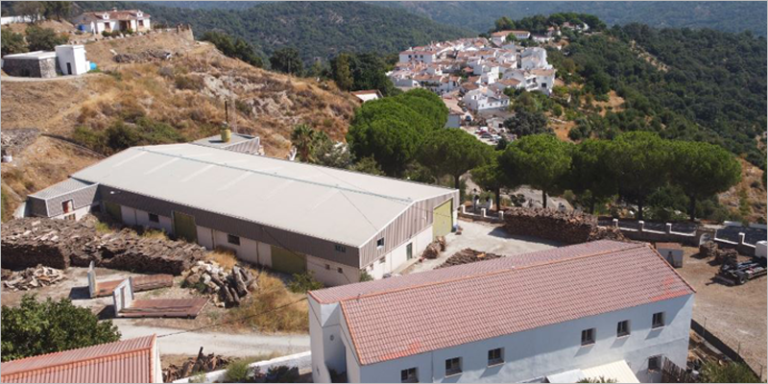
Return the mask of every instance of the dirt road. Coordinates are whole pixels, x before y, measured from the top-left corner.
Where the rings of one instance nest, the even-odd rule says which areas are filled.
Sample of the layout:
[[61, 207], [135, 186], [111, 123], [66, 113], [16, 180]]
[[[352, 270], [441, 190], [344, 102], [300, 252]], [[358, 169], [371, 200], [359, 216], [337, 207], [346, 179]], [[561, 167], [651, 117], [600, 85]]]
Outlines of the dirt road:
[[[231, 357], [245, 357], [271, 353], [292, 354], [310, 350], [310, 340], [309, 335], [266, 335], [250, 333], [237, 334], [206, 332], [190, 332], [158, 338], [160, 354], [196, 355], [202, 345], [206, 353], [214, 353]], [[133, 325], [121, 319], [112, 320], [118, 327], [124, 339], [144, 336], [155, 333], [159, 336], [181, 331], [180, 329], [140, 326]]]

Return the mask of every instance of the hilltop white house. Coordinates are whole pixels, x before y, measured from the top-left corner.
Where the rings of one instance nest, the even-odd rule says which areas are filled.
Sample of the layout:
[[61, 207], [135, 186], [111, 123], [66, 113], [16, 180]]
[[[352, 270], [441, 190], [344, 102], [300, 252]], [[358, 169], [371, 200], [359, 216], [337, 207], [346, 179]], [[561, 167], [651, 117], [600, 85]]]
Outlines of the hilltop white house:
[[131, 30], [135, 32], [141, 32], [151, 30], [150, 22], [151, 16], [140, 10], [119, 10], [114, 9], [110, 11], [86, 12], [74, 18], [74, 23], [80, 30], [94, 34], [100, 34], [103, 32], [110, 32]]
[[576, 382], [582, 379], [603, 377], [621, 382], [660, 382], [662, 364], [668, 360], [681, 367], [686, 367], [694, 291], [656, 251], [647, 244], [599, 241], [468, 264], [386, 279], [309, 292], [313, 382], [330, 382], [333, 375], [346, 375], [347, 382]]
[[161, 229], [169, 234], [204, 246], [209, 249], [224, 248], [233, 251], [239, 259], [287, 273], [313, 272], [317, 279], [328, 286], [358, 282], [363, 270], [376, 279], [392, 272], [412, 258], [418, 257], [434, 238], [450, 233], [456, 221], [459, 193], [452, 189], [254, 155], [259, 152], [258, 138], [234, 134], [228, 143], [214, 137], [190, 143], [129, 148], [98, 163], [73, 174], [70, 179], [28, 196], [27, 215], [76, 220], [93, 210], [98, 210], [127, 225]]

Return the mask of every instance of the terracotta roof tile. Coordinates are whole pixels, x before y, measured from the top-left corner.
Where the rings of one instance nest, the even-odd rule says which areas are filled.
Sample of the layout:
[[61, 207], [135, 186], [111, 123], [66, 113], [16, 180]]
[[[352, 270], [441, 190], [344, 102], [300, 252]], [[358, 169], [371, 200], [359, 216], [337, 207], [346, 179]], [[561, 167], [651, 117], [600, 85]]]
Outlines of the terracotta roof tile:
[[3, 383], [19, 382], [24, 383], [143, 383], [153, 382], [154, 376], [154, 370], [161, 367], [154, 367], [153, 350], [156, 340], [156, 334], [122, 341], [26, 358], [3, 363], [0, 367], [1, 374], [0, 378]]
[[[584, 317], [692, 294], [694, 290], [649, 245], [601, 241], [442, 269], [425, 273], [361, 284], [328, 294], [321, 291], [311, 292], [314, 298], [346, 297], [340, 304], [361, 364], [366, 365], [401, 357], [450, 347]], [[349, 297], [356, 289], [362, 295]], [[374, 286], [368, 290], [365, 284]]]

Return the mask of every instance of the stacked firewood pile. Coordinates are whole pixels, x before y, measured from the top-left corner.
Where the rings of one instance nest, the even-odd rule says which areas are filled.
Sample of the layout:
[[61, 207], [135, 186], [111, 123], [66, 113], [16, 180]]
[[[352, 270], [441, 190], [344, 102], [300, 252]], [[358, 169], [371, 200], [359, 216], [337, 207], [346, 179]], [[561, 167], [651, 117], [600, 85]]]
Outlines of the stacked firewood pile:
[[703, 243], [699, 247], [699, 257], [704, 258], [714, 258], [714, 263], [719, 265], [728, 262], [732, 262], [738, 259], [738, 252], [734, 249], [727, 248], [725, 249], [720, 249], [716, 243], [712, 241], [708, 241]]
[[257, 285], [257, 280], [249, 270], [238, 266], [234, 266], [229, 274], [215, 262], [210, 262], [198, 261], [196, 264], [183, 274], [184, 279], [183, 287], [195, 288], [201, 293], [213, 295], [213, 301], [216, 306], [221, 307], [230, 307], [239, 306], [241, 302]]
[[13, 291], [26, 291], [32, 289], [53, 285], [66, 278], [60, 270], [39, 265], [37, 267], [29, 268], [19, 271], [10, 272], [7, 276], [3, 276], [3, 286]]
[[442, 264], [435, 268], [436, 269], [444, 268], [459, 265], [471, 263], [486, 260], [490, 260], [500, 258], [505, 256], [495, 254], [482, 252], [468, 248], [458, 252], [451, 256]]
[[512, 235], [528, 236], [555, 241], [568, 244], [575, 244], [602, 239], [625, 240], [619, 231], [607, 228], [598, 228], [597, 218], [591, 214], [572, 212], [564, 212], [539, 208], [514, 208], [506, 211], [504, 215], [505, 221], [505, 229]]
[[167, 383], [192, 376], [204, 372], [210, 372], [223, 369], [232, 362], [232, 359], [224, 357], [220, 355], [210, 354], [207, 355], [203, 354], [203, 347], [201, 347], [196, 358], [191, 357], [180, 366], [172, 364], [163, 370], [163, 382]]
[[444, 237], [440, 236], [427, 246], [421, 257], [428, 259], [435, 259], [439, 256], [440, 252], [445, 251], [446, 247], [446, 241]]
[[146, 272], [163, 273], [179, 275], [197, 260], [203, 260], [205, 249], [199, 245], [180, 241], [172, 241], [164, 238], [148, 237], [142, 237], [129, 229], [124, 229], [118, 232], [106, 234], [86, 244], [83, 252], [72, 256], [72, 265], [87, 267], [92, 259], [100, 267]]
[[93, 225], [83, 221], [76, 222], [65, 220], [33, 218], [25, 218], [10, 221], [2, 225], [2, 236], [3, 266], [15, 269], [31, 267], [39, 264], [59, 269], [65, 269], [71, 265], [86, 267], [93, 261], [100, 267], [129, 270], [139, 272], [167, 273], [176, 275], [180, 274], [196, 261], [203, 259], [205, 249], [199, 245], [159, 238], [142, 237], [127, 229], [117, 232], [104, 234], [97, 231]]

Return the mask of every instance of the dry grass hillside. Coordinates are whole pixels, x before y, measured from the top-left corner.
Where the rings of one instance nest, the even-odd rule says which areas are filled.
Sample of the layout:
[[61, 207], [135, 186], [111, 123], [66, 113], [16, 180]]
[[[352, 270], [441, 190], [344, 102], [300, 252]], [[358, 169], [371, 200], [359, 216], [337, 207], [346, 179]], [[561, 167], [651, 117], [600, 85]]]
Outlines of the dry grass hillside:
[[[104, 69], [104, 73], [91, 73], [75, 78], [62, 78], [46, 81], [2, 81], [2, 130], [37, 128], [41, 133], [73, 138], [76, 131], [97, 135], [119, 122], [138, 130], [136, 123], [145, 120], [173, 127], [175, 141], [188, 141], [215, 134], [225, 118], [224, 100], [236, 100], [237, 132], [260, 135], [267, 155], [282, 157], [290, 150], [290, 134], [295, 124], [306, 123], [325, 132], [334, 140], [343, 140], [357, 104], [350, 94], [339, 91], [333, 83], [321, 83], [262, 70], [224, 56], [210, 44], [192, 41], [189, 34], [160, 33], [143, 36], [86, 43], [87, 57]], [[98, 157], [64, 142], [41, 136], [27, 147], [16, 151], [13, 165], [3, 164], [2, 172], [5, 195], [15, 203], [30, 193], [64, 179], [71, 173], [96, 161]], [[147, 50], [161, 50], [173, 53], [169, 60], [141, 57]], [[116, 64], [112, 56], [124, 53], [137, 55], [138, 62]]]

